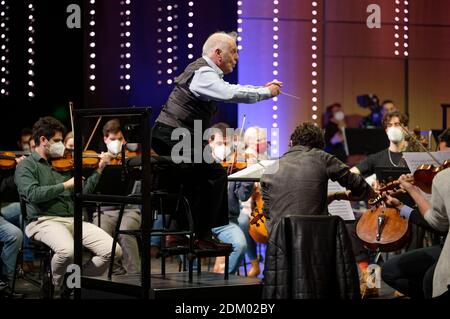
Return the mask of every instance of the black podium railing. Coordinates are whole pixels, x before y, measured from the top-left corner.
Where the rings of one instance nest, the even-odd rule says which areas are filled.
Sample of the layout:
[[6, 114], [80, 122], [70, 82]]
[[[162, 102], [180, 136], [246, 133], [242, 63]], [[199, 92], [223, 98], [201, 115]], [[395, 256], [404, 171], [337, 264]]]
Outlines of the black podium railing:
[[[142, 288], [141, 297], [145, 299], [149, 299], [149, 291], [151, 286], [150, 244], [150, 240], [145, 240], [150, 238], [151, 226], [151, 191], [150, 187], [151, 165], [150, 153], [151, 147], [151, 134], [150, 123], [151, 107], [146, 107], [142, 108], [118, 108], [96, 109], [86, 109], [76, 110], [74, 116], [74, 134], [75, 140], [74, 161], [75, 165], [74, 180], [74, 191], [75, 195], [74, 200], [74, 263], [78, 265], [81, 270], [82, 264], [82, 223], [83, 215], [82, 210], [85, 202], [100, 202], [134, 204], [138, 204], [142, 205], [141, 217], [142, 219], [141, 225], [142, 237], [142, 246], [141, 269], [141, 286]], [[113, 195], [91, 194], [83, 194], [82, 185], [82, 135], [85, 120], [89, 118], [99, 118], [97, 117], [120, 118], [131, 118], [136, 121], [141, 129], [141, 138], [142, 154], [147, 154], [150, 156], [142, 156], [142, 189], [140, 197], [133, 197]], [[75, 290], [75, 299], [81, 299], [81, 287]]]

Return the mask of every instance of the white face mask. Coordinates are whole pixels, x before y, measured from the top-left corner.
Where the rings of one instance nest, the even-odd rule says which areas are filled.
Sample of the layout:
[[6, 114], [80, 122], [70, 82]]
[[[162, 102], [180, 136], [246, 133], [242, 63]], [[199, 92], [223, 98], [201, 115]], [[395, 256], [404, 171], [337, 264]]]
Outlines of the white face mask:
[[396, 143], [401, 142], [404, 138], [404, 136], [402, 130], [398, 127], [391, 127], [387, 129], [387, 135], [390, 141]]
[[120, 153], [122, 148], [122, 142], [118, 140], [113, 140], [115, 141], [112, 141], [107, 144], [107, 148], [110, 153], [114, 155], [116, 155]]
[[215, 146], [213, 150], [213, 154], [216, 159], [221, 160], [221, 161], [225, 159], [226, 154], [226, 150], [225, 145], [221, 145], [219, 146]]
[[127, 149], [131, 152], [136, 152], [138, 149], [138, 145], [140, 144], [136, 143], [127, 143], [126, 145]]
[[50, 145], [49, 150], [49, 156], [52, 158], [58, 158], [64, 156], [65, 147], [63, 143], [64, 142], [58, 142]]
[[339, 111], [334, 114], [334, 118], [338, 121], [340, 121], [344, 120], [345, 116], [345, 114], [341, 111]]

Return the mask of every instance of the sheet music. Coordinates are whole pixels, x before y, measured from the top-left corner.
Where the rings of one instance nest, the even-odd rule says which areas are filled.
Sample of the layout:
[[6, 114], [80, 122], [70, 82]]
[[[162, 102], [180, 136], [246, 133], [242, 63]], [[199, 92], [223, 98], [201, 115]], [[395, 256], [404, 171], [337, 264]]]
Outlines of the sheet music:
[[[350, 204], [350, 201], [344, 200], [336, 200], [328, 205], [328, 210], [330, 214], [336, 216], [340, 216], [343, 220], [348, 221], [352, 221], [356, 219], [354, 215], [353, 210]], [[346, 190], [346, 189], [336, 182], [329, 180], [328, 183], [328, 193], [342, 192]]]
[[[425, 152], [403, 152], [403, 156], [411, 173], [414, 173], [416, 169], [419, 165], [426, 164], [434, 165], [435, 166], [439, 166], [430, 156], [430, 155]], [[442, 164], [445, 160], [450, 159], [450, 151], [441, 151], [437, 152], [429, 152]]]
[[268, 173], [275, 173], [278, 168], [278, 164], [279, 164], [278, 160], [263, 160], [242, 170], [228, 176], [228, 181], [255, 181], [255, 182], [260, 180], [263, 174]]

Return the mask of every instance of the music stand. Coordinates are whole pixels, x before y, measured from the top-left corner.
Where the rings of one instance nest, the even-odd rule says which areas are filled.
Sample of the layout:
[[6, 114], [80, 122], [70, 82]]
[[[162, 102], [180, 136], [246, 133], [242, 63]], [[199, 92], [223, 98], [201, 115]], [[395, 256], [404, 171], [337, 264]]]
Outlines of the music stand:
[[345, 134], [346, 144], [348, 149], [349, 155], [369, 155], [380, 151], [387, 148], [389, 145], [389, 141], [385, 132], [384, 129], [379, 129], [375, 128], [373, 129], [351, 128], [345, 128]]
[[97, 185], [94, 191], [95, 194], [114, 195], [121, 196], [126, 196], [130, 194], [130, 174], [125, 173], [122, 165], [109, 165], [104, 168]]

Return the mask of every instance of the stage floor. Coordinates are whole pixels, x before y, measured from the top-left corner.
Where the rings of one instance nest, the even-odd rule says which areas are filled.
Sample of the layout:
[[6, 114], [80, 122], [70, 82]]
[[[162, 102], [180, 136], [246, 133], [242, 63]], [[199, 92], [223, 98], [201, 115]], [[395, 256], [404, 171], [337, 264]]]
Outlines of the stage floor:
[[[151, 275], [151, 280], [150, 299], [173, 299], [177, 298], [190, 299], [216, 299], [218, 298], [257, 299], [261, 297], [262, 287], [261, 280], [252, 278], [230, 275], [228, 280], [224, 280], [224, 275], [210, 272], [202, 272], [199, 276], [195, 271], [192, 284], [188, 279], [188, 272], [176, 272], [172, 273], [167, 273], [165, 277], [155, 274]], [[121, 276], [114, 276], [110, 282], [106, 277], [82, 277], [82, 299], [113, 298], [124, 298], [128, 297], [137, 298], [141, 296], [142, 290], [140, 284], [140, 275], [125, 275]]]

